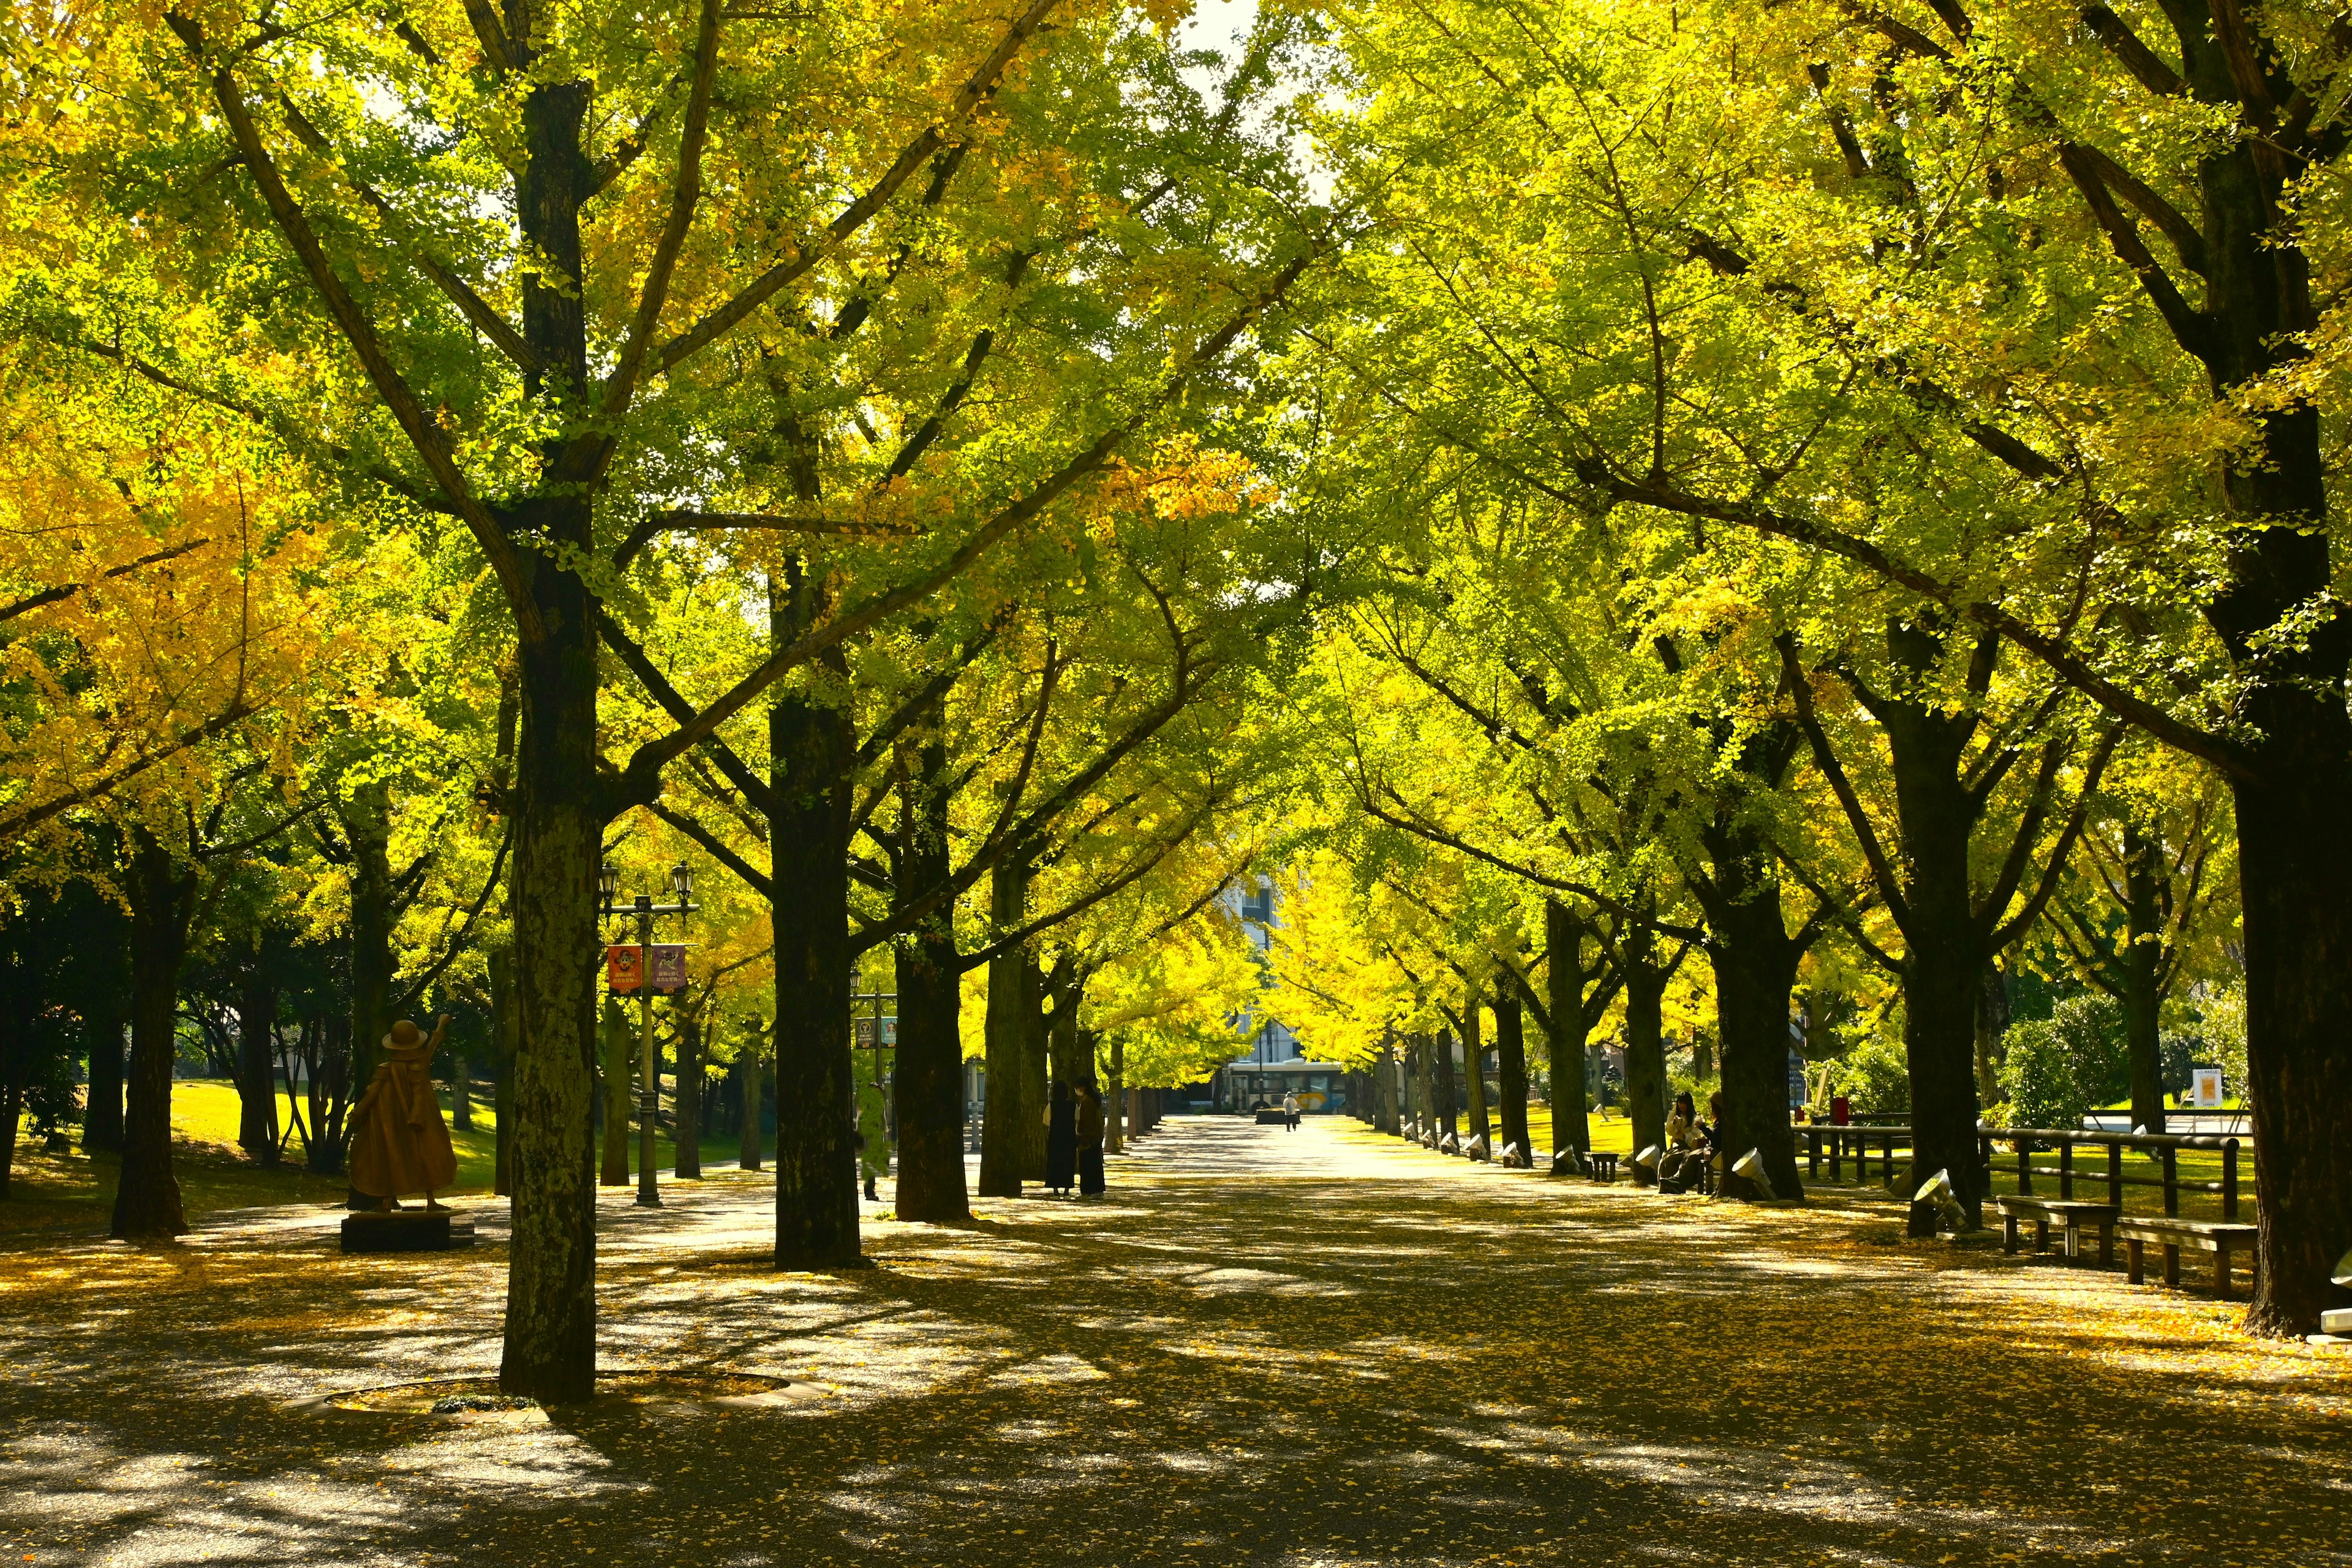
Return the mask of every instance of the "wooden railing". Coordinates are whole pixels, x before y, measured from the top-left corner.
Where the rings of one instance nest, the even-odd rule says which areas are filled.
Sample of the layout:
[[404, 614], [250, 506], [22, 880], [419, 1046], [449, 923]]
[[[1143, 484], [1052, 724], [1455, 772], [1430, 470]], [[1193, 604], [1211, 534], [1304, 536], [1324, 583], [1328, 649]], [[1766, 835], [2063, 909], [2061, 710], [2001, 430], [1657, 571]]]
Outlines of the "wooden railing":
[[[2014, 1144], [2013, 1166], [2020, 1194], [2032, 1194], [2035, 1176], [2055, 1177], [2060, 1199], [2072, 1199], [2077, 1180], [2107, 1186], [2107, 1200], [2120, 1210], [2126, 1185], [2162, 1188], [2166, 1215], [2179, 1215], [2181, 1192], [2219, 1194], [2224, 1221], [2240, 1218], [2242, 1163], [2251, 1165], [2253, 1152], [2238, 1138], [2200, 1135], [2096, 1132], [2088, 1131], [2023, 1128], [1979, 1128], [1980, 1147], [1989, 1172], [1998, 1170], [1992, 1147], [1997, 1141]], [[2181, 1180], [2178, 1168], [2178, 1153], [2184, 1149], [2220, 1152], [2222, 1172], [2218, 1181]], [[2123, 1156], [2126, 1149], [2142, 1150], [2157, 1156], [2162, 1172], [2155, 1176], [2125, 1174]], [[2074, 1159], [2077, 1147], [2105, 1148], [2105, 1170], [2084, 1171]], [[2036, 1144], [2050, 1144], [2057, 1156], [2056, 1165], [2035, 1164]]]
[[[2013, 1170], [2021, 1194], [2032, 1194], [2036, 1178], [2054, 1178], [2058, 1198], [2074, 1199], [2076, 1183], [2105, 1186], [2107, 1201], [2121, 1210], [2126, 1186], [2161, 1189], [2166, 1215], [2179, 1215], [2181, 1193], [2218, 1194], [2224, 1220], [2238, 1220], [2254, 1152], [2244, 1139], [2207, 1135], [2124, 1133], [2078, 1130], [1979, 1127], [1979, 1141], [1987, 1173], [1992, 1176]], [[1843, 1182], [1845, 1160], [1853, 1161], [1856, 1181], [1868, 1181], [1874, 1151], [1882, 1181], [1892, 1181], [1896, 1168], [1896, 1151], [1911, 1149], [1911, 1128], [1906, 1124], [1842, 1125], [1814, 1123], [1794, 1129], [1805, 1141], [1808, 1178], [1820, 1179], [1826, 1164], [1828, 1182]], [[2221, 1165], [2220, 1180], [2182, 1179], [2177, 1160], [2182, 1150], [2219, 1152]], [[2155, 1175], [2127, 1174], [2123, 1162], [2126, 1149], [2154, 1154], [2161, 1170]], [[2075, 1159], [2077, 1149], [2105, 1150], [2100, 1166], [2088, 1168]], [[2014, 1154], [1996, 1155], [1995, 1143], [2012, 1145]], [[2054, 1154], [2055, 1163], [2036, 1163]]]

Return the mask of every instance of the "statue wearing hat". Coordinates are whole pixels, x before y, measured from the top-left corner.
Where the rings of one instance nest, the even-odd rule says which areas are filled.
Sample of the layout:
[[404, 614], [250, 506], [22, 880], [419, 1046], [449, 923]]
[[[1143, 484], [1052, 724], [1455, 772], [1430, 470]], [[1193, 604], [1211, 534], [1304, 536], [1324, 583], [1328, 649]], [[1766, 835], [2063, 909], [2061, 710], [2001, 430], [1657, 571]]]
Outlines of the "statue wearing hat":
[[431, 1194], [455, 1183], [457, 1162], [429, 1074], [429, 1065], [446, 1036], [449, 1017], [443, 1015], [429, 1038], [407, 1019], [396, 1023], [382, 1043], [382, 1058], [365, 1094], [355, 1108], [350, 1184], [361, 1194], [383, 1200], [394, 1209], [402, 1194], [424, 1193], [428, 1211], [443, 1209]]

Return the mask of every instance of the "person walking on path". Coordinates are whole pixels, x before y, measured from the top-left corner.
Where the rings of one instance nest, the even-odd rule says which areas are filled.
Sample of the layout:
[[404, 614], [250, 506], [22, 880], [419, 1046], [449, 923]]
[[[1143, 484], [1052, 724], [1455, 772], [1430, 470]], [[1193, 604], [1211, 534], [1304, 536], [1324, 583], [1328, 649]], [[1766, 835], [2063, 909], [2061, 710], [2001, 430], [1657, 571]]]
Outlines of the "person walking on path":
[[1104, 1142], [1105, 1123], [1103, 1101], [1097, 1085], [1091, 1080], [1081, 1080], [1078, 1086], [1076, 1121], [1077, 1185], [1080, 1195], [1100, 1195], [1107, 1188], [1104, 1168]]
[[1046, 1148], [1045, 1186], [1066, 1196], [1076, 1184], [1077, 1157], [1076, 1103], [1068, 1085], [1057, 1079], [1051, 1086], [1046, 1118]]
[[1282, 1104], [1287, 1130], [1297, 1130], [1300, 1122], [1300, 1110], [1298, 1099], [1295, 1092], [1286, 1092]]

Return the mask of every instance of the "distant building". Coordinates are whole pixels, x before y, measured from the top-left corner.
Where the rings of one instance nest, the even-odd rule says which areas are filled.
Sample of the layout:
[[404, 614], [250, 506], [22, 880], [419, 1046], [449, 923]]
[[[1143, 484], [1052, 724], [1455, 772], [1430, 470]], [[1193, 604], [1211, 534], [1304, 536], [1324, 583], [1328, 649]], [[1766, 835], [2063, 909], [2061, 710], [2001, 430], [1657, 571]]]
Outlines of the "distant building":
[[[1270, 989], [1276, 984], [1268, 957], [1273, 930], [1279, 929], [1276, 892], [1271, 877], [1260, 875], [1239, 879], [1219, 894], [1219, 902], [1241, 921], [1257, 956], [1263, 989]], [[1229, 1020], [1237, 1031], [1249, 1031], [1250, 1047], [1234, 1059], [1235, 1064], [1268, 1065], [1299, 1059], [1304, 1054], [1295, 1036], [1282, 1024], [1244, 1010]]]

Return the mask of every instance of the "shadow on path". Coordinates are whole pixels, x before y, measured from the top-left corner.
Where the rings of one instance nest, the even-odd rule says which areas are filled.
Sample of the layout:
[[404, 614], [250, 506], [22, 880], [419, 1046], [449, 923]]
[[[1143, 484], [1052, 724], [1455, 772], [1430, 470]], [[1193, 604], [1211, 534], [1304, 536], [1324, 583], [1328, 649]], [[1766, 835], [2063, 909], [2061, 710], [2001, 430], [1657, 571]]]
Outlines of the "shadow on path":
[[478, 1209], [484, 1245], [429, 1258], [340, 1257], [331, 1213], [264, 1210], [215, 1217], [184, 1248], [59, 1246], [0, 1257], [0, 1552], [35, 1563], [2352, 1563], [2352, 1459], [2345, 1436], [2352, 1359], [2235, 1339], [2232, 1309], [2096, 1275], [1906, 1241], [1889, 1209], [1749, 1210], [1470, 1166], [1327, 1119], [1287, 1131], [1203, 1118], [1172, 1121], [1113, 1166], [1106, 1199], [985, 1204], [975, 1231], [874, 1223], [871, 1272], [782, 1276], [755, 1265], [771, 1235], [770, 1190], [757, 1175], [672, 1184], [660, 1211], [608, 1192], [600, 1213], [603, 1354], [608, 1366], [743, 1369], [808, 1381], [823, 1397], [751, 1410], [677, 1398], [473, 1418], [343, 1414], [314, 1404], [319, 1392], [495, 1369], [504, 1271], [502, 1215]]

